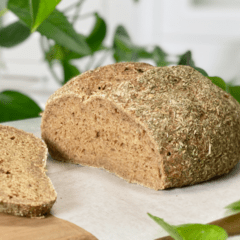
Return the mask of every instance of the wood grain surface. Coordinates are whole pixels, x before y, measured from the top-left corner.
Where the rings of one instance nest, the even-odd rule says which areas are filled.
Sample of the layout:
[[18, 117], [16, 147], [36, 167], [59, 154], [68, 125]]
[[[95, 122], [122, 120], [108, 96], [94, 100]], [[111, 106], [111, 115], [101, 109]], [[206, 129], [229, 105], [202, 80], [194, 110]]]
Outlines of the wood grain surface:
[[3, 213], [0, 213], [0, 240], [97, 240], [97, 238], [82, 228], [74, 224], [56, 217], [50, 215], [45, 218], [39, 219], [33, 219], [22, 217], [18, 217]]

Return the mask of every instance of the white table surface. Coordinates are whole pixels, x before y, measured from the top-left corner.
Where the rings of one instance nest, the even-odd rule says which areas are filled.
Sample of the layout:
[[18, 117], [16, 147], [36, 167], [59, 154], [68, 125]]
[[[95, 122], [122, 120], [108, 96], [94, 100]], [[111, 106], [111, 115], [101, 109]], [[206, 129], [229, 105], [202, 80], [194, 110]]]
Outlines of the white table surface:
[[[62, 163], [54, 160], [48, 155], [47, 167], [48, 171], [47, 174], [51, 179], [58, 194], [58, 198], [52, 209], [51, 213], [57, 217], [67, 220], [85, 229], [93, 234], [100, 240], [151, 240], [168, 235], [165, 231], [152, 220], [147, 214], [147, 212], [164, 219], [167, 222], [175, 225], [189, 223], [207, 223], [223, 217], [227, 214], [225, 206], [240, 199], [240, 163], [228, 175], [218, 179], [192, 186], [168, 190], [163, 190], [155, 191], [136, 184], [130, 184], [114, 175], [104, 170], [90, 167], [85, 167], [78, 165]], [[41, 118], [35, 118], [33, 119], [2, 123], [32, 133], [38, 137], [41, 136], [40, 128]], [[240, 239], [240, 235], [228, 239]]]

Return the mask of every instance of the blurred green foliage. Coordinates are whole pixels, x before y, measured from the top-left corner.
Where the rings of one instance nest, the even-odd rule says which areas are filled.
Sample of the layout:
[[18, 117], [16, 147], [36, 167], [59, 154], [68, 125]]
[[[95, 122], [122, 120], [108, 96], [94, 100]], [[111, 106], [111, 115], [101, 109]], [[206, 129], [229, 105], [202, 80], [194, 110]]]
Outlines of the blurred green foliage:
[[[177, 57], [177, 62], [168, 62], [168, 54], [159, 46], [146, 47], [134, 44], [126, 28], [121, 25], [117, 26], [114, 34], [111, 46], [106, 46], [104, 42], [107, 34], [107, 25], [104, 19], [97, 13], [93, 13], [88, 16], [96, 20], [90, 32], [87, 36], [78, 32], [74, 27], [76, 20], [81, 17], [78, 10], [84, 2], [84, 0], [78, 0], [72, 5], [62, 11], [57, 10], [56, 7], [60, 0], [8, 0], [7, 9], [1, 10], [1, 16], [8, 10], [15, 14], [19, 19], [13, 23], [0, 29], [0, 47], [8, 48], [13, 47], [25, 41], [34, 31], [38, 31], [41, 35], [40, 43], [45, 57], [45, 61], [48, 63], [49, 69], [55, 79], [62, 85], [75, 76], [91, 68], [99, 67], [110, 54], [115, 62], [151, 60], [156, 66], [179, 65], [189, 65], [206, 76], [215, 84], [232, 95], [240, 102], [240, 87], [227, 85], [220, 77], [209, 77], [206, 71], [196, 66], [193, 60], [191, 51], [188, 51]], [[6, 99], [6, 92], [0, 92], [0, 110], [1, 108], [0, 122], [29, 118], [38, 116], [42, 109], [27, 96], [21, 93], [10, 91], [13, 94]], [[73, 63], [74, 60], [80, 60], [88, 57], [89, 61], [86, 67], [81, 69]], [[55, 72], [55, 65], [60, 65], [63, 73], [60, 79]], [[75, 15], [71, 18], [67, 14], [69, 10], [75, 9]], [[96, 55], [101, 56], [100, 61], [96, 62]]]

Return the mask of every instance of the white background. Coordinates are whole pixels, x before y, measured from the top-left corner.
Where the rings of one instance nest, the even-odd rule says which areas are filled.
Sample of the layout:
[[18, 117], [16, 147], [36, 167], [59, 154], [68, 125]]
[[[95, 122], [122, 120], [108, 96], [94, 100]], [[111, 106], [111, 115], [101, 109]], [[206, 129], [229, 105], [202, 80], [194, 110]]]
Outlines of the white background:
[[[106, 44], [110, 46], [116, 26], [122, 24], [128, 31], [134, 43], [146, 46], [160, 45], [170, 56], [170, 60], [175, 60], [177, 55], [181, 54], [191, 49], [196, 65], [204, 69], [212, 76], [218, 75], [226, 81], [234, 81], [240, 85], [240, 1], [234, 0], [140, 0], [137, 4], [132, 0], [86, 0], [82, 6], [80, 14], [85, 14], [97, 11], [107, 22], [108, 28]], [[7, 49], [0, 49], [0, 91], [7, 89], [16, 89], [31, 96], [44, 108], [44, 104], [48, 98], [60, 85], [56, 83], [43, 60], [43, 56], [39, 42], [39, 33], [34, 33], [27, 41], [13, 48]], [[80, 33], [87, 34], [89, 33], [94, 22], [94, 18], [80, 19], [76, 24], [76, 28]], [[13, 14], [7, 13], [4, 19], [4, 26], [16, 20]], [[75, 1], [73, 0], [62, 0], [58, 9], [63, 9]], [[86, 67], [86, 61], [74, 63], [84, 71]], [[105, 65], [113, 62], [112, 58], [108, 57], [102, 64]]]

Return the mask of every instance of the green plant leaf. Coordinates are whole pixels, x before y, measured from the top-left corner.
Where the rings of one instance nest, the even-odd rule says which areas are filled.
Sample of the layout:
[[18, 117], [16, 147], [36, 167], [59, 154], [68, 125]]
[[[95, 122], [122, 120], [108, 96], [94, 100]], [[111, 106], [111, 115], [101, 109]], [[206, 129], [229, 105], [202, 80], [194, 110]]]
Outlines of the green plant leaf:
[[166, 57], [167, 55], [160, 47], [156, 46], [155, 47], [152, 53], [152, 55], [153, 59], [158, 67], [165, 66], [169, 65], [168, 64], [167, 60], [166, 62]]
[[10, 10], [19, 17], [20, 21], [21, 21], [26, 24], [30, 29], [32, 21], [30, 11], [29, 0], [20, 0], [22, 1], [16, 0], [8, 0], [7, 7]]
[[240, 200], [238, 201], [237, 201], [233, 203], [226, 206], [225, 208], [232, 210], [239, 210], [240, 212]]
[[50, 49], [45, 55], [46, 60], [50, 63], [55, 60], [57, 60], [61, 61], [65, 59], [65, 56], [66, 54], [64, 49], [65, 48], [57, 44], [56, 44], [54, 45], [53, 45]]
[[116, 62], [127, 61], [137, 61], [138, 59], [137, 55], [134, 51], [133, 53], [133, 45], [131, 41], [130, 37], [124, 27], [120, 25], [121, 26], [118, 26], [115, 32], [114, 37], [113, 47], [114, 51], [114, 58]]
[[63, 84], [64, 84], [70, 80], [72, 78], [80, 74], [80, 72], [77, 67], [71, 64], [67, 61], [63, 61], [62, 64], [64, 72], [64, 80]]
[[2, 9], [0, 11], [0, 17], [4, 16], [8, 11], [8, 9], [6, 8]]
[[76, 33], [72, 26], [68, 21], [66, 17], [60, 12], [56, 10], [54, 10], [52, 14], [38, 27], [38, 31], [43, 35], [53, 40], [60, 45], [65, 47], [79, 54], [87, 55], [90, 54], [90, 50], [85, 40], [85, 37], [81, 35]]
[[64, 47], [62, 47], [64, 54], [66, 60], [77, 59], [79, 59], [88, 55], [85, 54], [80, 54], [76, 52], [70, 50]]
[[0, 29], [0, 46], [3, 47], [12, 47], [17, 45], [21, 43], [29, 37], [31, 33], [30, 34], [30, 29], [19, 21], [17, 21], [5, 27]]
[[0, 122], [4, 122], [9, 121], [18, 120], [37, 117], [39, 116], [39, 114], [42, 110], [32, 99], [25, 95], [21, 93], [14, 91], [4, 91], [0, 93], [0, 113], [1, 111], [0, 118]]
[[194, 69], [198, 71], [204, 76], [208, 77], [208, 75], [206, 71], [201, 68], [197, 67], [194, 67]]
[[154, 216], [148, 213], [149, 216], [165, 230], [169, 233], [171, 237], [172, 237], [176, 240], [223, 240], [227, 239], [228, 235], [224, 229], [215, 225], [195, 224], [187, 224], [175, 226], [171, 225], [167, 223], [162, 219]]
[[114, 58], [116, 62], [125, 61], [137, 61], [142, 58], [143, 59], [151, 59], [152, 57], [152, 53], [148, 52], [144, 47], [140, 47], [133, 44], [131, 40], [129, 35], [124, 27], [120, 25], [117, 28], [114, 35], [113, 47], [114, 53]]
[[96, 12], [95, 15], [95, 24], [90, 34], [86, 39], [86, 41], [93, 52], [97, 51], [99, 50], [106, 35], [107, 29], [107, 27], [105, 22]]
[[240, 103], [240, 86], [228, 86], [229, 93]]
[[29, 0], [30, 4], [30, 10], [32, 18], [32, 22], [31, 31], [34, 32], [38, 27], [52, 12], [59, 3], [62, 0]]
[[225, 91], [226, 91], [226, 84], [224, 80], [219, 77], [215, 76], [211, 77], [208, 77], [213, 83]]
[[132, 43], [129, 35], [126, 29], [121, 25], [119, 25], [116, 29], [114, 37], [114, 41], [116, 38], [116, 40], [120, 39], [122, 43], [123, 41], [124, 45], [128, 46], [130, 48], [132, 45]]
[[220, 227], [215, 225], [195, 224], [186, 224], [182, 225], [176, 226], [177, 231], [181, 234], [180, 235], [184, 237], [184, 239], [188, 240], [224, 240], [228, 238], [228, 236], [226, 232], [223, 228]]
[[75, 32], [72, 25], [68, 22], [67, 18], [62, 13], [57, 10], [54, 10], [46, 20], [38, 27], [38, 31], [43, 35], [53, 40], [60, 45], [65, 47], [79, 54], [87, 55], [90, 54], [90, 50], [87, 44], [84, 36]]
[[135, 47], [135, 49], [134, 49], [136, 52], [138, 56], [138, 58], [143, 59], [152, 59], [152, 53], [148, 51], [143, 47]]
[[158, 224], [166, 231], [170, 234], [170, 236], [177, 240], [184, 240], [186, 239], [182, 237], [175, 227], [167, 223], [162, 219], [158, 217], [154, 216], [149, 213], [147, 214]]
[[114, 53], [113, 55], [116, 62], [127, 61], [137, 61], [140, 59], [152, 59], [153, 57], [153, 53], [148, 51], [145, 47], [138, 46], [133, 44], [131, 40], [129, 35], [124, 27], [120, 25], [117, 28], [114, 35], [113, 47]]
[[226, 206], [225, 208], [227, 208], [233, 210], [240, 210], [240, 200], [238, 201], [237, 201]]
[[178, 66], [179, 65], [185, 65], [193, 67], [195, 70], [199, 71], [202, 75], [207, 77], [208, 75], [206, 71], [201, 68], [195, 66], [195, 64], [192, 58], [192, 54], [191, 51], [187, 51], [187, 52], [179, 56]]
[[[53, 40], [60, 45], [65, 47], [79, 54], [87, 55], [91, 53], [90, 49], [87, 44], [84, 36], [77, 33], [76, 32], [71, 24], [64, 15], [64, 14], [59, 11], [55, 9], [42, 23], [38, 28], [37, 31], [48, 38]], [[31, 17], [29, 4], [29, 0], [9, 0], [8, 4], [8, 8], [19, 17], [21, 21], [25, 23], [31, 29]]]
[[59, 45], [60, 44], [54, 44], [50, 49], [45, 55], [46, 60], [50, 63], [51, 62], [55, 60], [66, 60], [68, 61], [72, 59], [78, 59], [83, 57], [87, 55], [80, 54], [72, 51], [66, 48]]
[[194, 62], [192, 58], [192, 54], [191, 51], [187, 51], [187, 52], [179, 56], [179, 60], [178, 65], [184, 65], [191, 66], [191, 67], [195, 66]]

